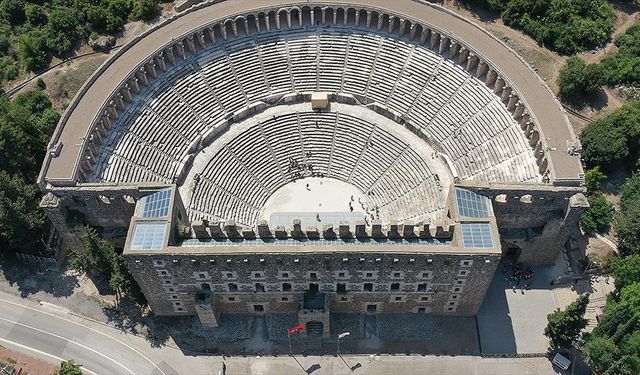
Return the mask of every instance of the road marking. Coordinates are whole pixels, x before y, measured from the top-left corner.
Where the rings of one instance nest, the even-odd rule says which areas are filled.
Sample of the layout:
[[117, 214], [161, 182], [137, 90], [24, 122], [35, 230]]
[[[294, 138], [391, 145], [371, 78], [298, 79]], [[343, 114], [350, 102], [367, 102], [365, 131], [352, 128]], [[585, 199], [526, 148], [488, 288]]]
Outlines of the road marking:
[[[132, 346], [116, 338], [110, 336], [91, 327], [85, 325], [62, 317], [48, 312], [37, 309], [18, 303], [0, 298], [0, 301], [6, 302], [11, 304], [17, 306], [34, 311], [38, 313], [49, 315], [55, 318], [69, 322], [85, 328], [119, 343], [133, 351], [139, 355], [154, 366], [162, 375], [168, 375], [163, 371], [149, 358], [141, 352]], [[113, 327], [107, 326], [111, 329], [115, 329]]]
[[1, 320], [17, 325], [21, 326], [58, 338], [77, 345], [109, 360], [120, 366], [133, 375], [135, 375], [135, 373], [127, 367], [121, 363], [112, 358], [101, 353], [87, 346], [77, 342], [56, 334], [31, 326], [21, 323], [0, 317], [0, 321]]
[[[39, 350], [28, 346], [11, 341], [0, 337], [0, 341], [6, 343], [10, 345], [13, 345], [42, 355], [47, 356], [56, 360], [60, 362], [67, 361], [63, 358], [61, 358], [56, 356]], [[90, 370], [83, 365], [81, 365], [82, 372], [86, 372], [90, 374], [97, 375], [99, 375], [98, 374]]]

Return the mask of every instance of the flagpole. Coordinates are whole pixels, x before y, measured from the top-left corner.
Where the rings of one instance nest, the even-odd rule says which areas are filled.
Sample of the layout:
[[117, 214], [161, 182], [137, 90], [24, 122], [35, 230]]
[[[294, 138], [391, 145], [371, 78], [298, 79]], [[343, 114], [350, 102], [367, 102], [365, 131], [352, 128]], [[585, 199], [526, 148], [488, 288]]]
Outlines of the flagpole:
[[337, 347], [337, 353], [339, 357], [340, 357], [347, 367], [349, 367], [350, 371], [353, 372], [353, 370], [351, 367], [342, 356], [340, 350], [340, 339], [343, 337], [349, 336], [350, 334], [350, 332], [346, 332], [338, 334]]
[[290, 356], [294, 357], [293, 356], [291, 342], [290, 336], [291, 336], [289, 332], [288, 333], [288, 341], [290, 352]]

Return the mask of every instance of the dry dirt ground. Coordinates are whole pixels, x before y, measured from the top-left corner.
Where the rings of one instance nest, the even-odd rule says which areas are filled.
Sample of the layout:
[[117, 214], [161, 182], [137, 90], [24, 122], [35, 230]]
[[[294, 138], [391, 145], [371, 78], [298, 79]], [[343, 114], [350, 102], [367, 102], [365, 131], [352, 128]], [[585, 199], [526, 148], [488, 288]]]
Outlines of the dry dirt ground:
[[[49, 363], [11, 350], [4, 347], [0, 346], [0, 370], [4, 367], [3, 363], [11, 364], [14, 368], [16, 372], [21, 371], [23, 375], [51, 375], [58, 367]], [[2, 375], [6, 372], [0, 372]]]

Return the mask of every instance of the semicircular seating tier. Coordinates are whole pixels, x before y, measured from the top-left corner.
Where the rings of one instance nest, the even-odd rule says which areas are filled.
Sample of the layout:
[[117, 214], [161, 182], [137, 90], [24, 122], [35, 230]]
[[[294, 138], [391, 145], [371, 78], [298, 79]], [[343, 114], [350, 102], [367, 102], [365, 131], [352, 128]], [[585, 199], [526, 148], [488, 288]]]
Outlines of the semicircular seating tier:
[[[149, 181], [168, 183], [177, 181], [189, 156], [203, 147], [203, 136], [255, 103], [270, 102], [285, 94], [319, 91], [354, 95], [363, 104], [374, 103], [418, 130], [449, 157], [459, 179], [513, 182], [540, 182], [542, 178], [531, 146], [519, 124], [493, 90], [454, 61], [406, 38], [369, 29], [334, 26], [311, 26], [245, 35], [216, 41], [194, 55], [187, 55], [149, 82], [118, 117], [100, 147], [95, 168], [88, 182], [136, 183]], [[257, 205], [250, 203], [245, 222], [250, 222]], [[420, 170], [416, 170], [418, 182], [430, 178]], [[266, 186], [272, 182], [266, 180], [260, 183]]]
[[[391, 219], [433, 222], [445, 205], [446, 195], [441, 188], [439, 175], [430, 167], [431, 157], [380, 126], [352, 115], [338, 112], [309, 112], [285, 113], [251, 125], [219, 147], [198, 176], [192, 190], [189, 207], [191, 219], [224, 220], [234, 218], [237, 223], [250, 226], [255, 225], [267, 200], [276, 190], [300, 177], [312, 175], [338, 179], [353, 185], [367, 196], [365, 204], [384, 221]], [[306, 168], [297, 167], [312, 165], [312, 173]]]

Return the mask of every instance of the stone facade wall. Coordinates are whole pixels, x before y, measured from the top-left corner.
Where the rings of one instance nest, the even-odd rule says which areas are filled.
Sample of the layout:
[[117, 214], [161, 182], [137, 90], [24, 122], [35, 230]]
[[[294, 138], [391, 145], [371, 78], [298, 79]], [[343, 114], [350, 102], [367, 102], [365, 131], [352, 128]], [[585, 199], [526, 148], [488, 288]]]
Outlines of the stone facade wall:
[[577, 238], [581, 236], [579, 221], [581, 213], [589, 206], [581, 188], [569, 188], [515, 184], [487, 184], [483, 186], [478, 185], [466, 187], [491, 198], [494, 212], [502, 243], [503, 252], [508, 253], [512, 249], [516, 252], [515, 256], [519, 262], [534, 265], [549, 265], [553, 264], [560, 252], [571, 238]]
[[[387, 253], [341, 252], [322, 254], [304, 254], [274, 253], [261, 255], [247, 254], [126, 254], [127, 264], [147, 297], [156, 315], [195, 315], [194, 298], [196, 291], [208, 287], [213, 291], [214, 308], [219, 313], [252, 313], [295, 312], [299, 310], [301, 296], [310, 289], [310, 284], [317, 284], [319, 293], [326, 293], [330, 312], [351, 313], [366, 313], [368, 305], [376, 305], [376, 313], [397, 313], [420, 312], [436, 314], [473, 315], [478, 311], [500, 260], [500, 254], [460, 254], [440, 253], [403, 254], [394, 250]], [[347, 292], [337, 292], [338, 284], [344, 284]], [[256, 309], [256, 304], [264, 307]]]
[[[63, 237], [66, 245], [72, 249], [80, 246], [79, 237], [82, 232], [82, 225], [88, 225], [100, 228], [104, 237], [110, 239], [116, 246], [123, 247], [125, 239], [130, 222], [135, 210], [136, 202], [142, 197], [167, 185], [146, 184], [142, 186], [118, 185], [106, 185], [90, 184], [72, 188], [58, 188], [51, 191], [44, 197], [40, 205]], [[67, 216], [80, 214], [83, 223], [68, 223]]]

